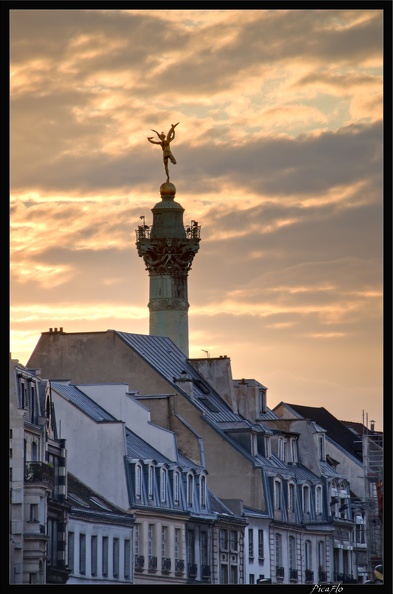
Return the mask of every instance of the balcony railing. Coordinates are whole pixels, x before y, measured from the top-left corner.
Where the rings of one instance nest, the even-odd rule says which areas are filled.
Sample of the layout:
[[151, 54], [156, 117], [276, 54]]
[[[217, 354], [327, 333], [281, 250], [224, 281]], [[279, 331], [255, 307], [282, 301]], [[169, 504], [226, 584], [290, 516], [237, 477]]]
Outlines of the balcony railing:
[[276, 576], [282, 578], [284, 578], [285, 572], [284, 567], [278, 566], [276, 566]]
[[356, 584], [358, 580], [354, 579], [352, 574], [336, 573], [334, 573], [334, 582], [345, 583], [352, 583]]
[[298, 580], [298, 570], [296, 569], [290, 569], [289, 572], [290, 581], [297, 582]]
[[162, 565], [161, 565], [163, 574], [164, 573], [169, 573], [171, 569], [171, 559], [169, 558], [164, 558], [163, 556], [162, 561]]
[[202, 579], [209, 579], [211, 575], [211, 569], [209, 565], [202, 565]]
[[319, 583], [320, 582], [327, 582], [327, 572], [323, 571], [319, 571], [318, 576]]
[[175, 559], [175, 573], [178, 574], [184, 574], [185, 567], [185, 563], [184, 560], [180, 559]]
[[54, 468], [48, 464], [38, 461], [31, 461], [25, 463], [25, 477], [24, 475], [25, 482], [43, 482], [49, 485], [54, 485]]
[[145, 563], [145, 559], [144, 556], [140, 555], [135, 555], [135, 571], [143, 571]]
[[153, 572], [157, 571], [157, 557], [155, 556], [149, 556], [148, 566], [148, 570], [151, 572]]
[[197, 575], [197, 565], [194, 563], [189, 563], [188, 568], [188, 577], [193, 578], [195, 578]]
[[305, 571], [305, 582], [314, 582], [314, 571], [307, 569]]

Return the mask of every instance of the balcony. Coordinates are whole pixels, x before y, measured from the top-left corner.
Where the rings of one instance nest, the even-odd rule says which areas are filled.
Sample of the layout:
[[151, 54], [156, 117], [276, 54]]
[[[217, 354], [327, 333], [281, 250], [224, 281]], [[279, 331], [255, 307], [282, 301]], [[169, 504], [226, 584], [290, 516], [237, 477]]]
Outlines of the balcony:
[[307, 569], [305, 571], [305, 582], [308, 583], [314, 583], [314, 571]]
[[178, 575], [183, 575], [184, 573], [185, 568], [185, 564], [184, 560], [180, 559], [175, 559], [175, 574]]
[[148, 567], [148, 571], [152, 573], [156, 572], [157, 570], [157, 557], [153, 556], [149, 556]]
[[356, 584], [358, 580], [354, 579], [352, 574], [338, 573], [334, 573], [334, 582], [337, 582], [345, 584], [349, 584], [351, 583]]
[[193, 579], [196, 578], [197, 574], [197, 565], [194, 563], [189, 563], [188, 566], [188, 577]]
[[163, 556], [161, 566], [162, 573], [167, 574], [169, 574], [171, 569], [171, 559], [169, 558], [164, 558]]
[[202, 579], [206, 580], [210, 580], [211, 574], [211, 569], [209, 565], [202, 565], [202, 571], [201, 569]]
[[327, 572], [323, 571], [319, 571], [318, 574], [318, 581], [321, 582], [326, 582], [328, 581]]
[[143, 571], [145, 562], [145, 560], [144, 556], [140, 555], [135, 555], [135, 571], [139, 572]]
[[281, 579], [279, 580], [282, 580], [284, 578], [285, 572], [284, 567], [278, 566], [276, 566], [276, 577]]
[[37, 482], [41, 482], [52, 487], [54, 486], [54, 470], [52, 466], [43, 462], [37, 461], [31, 461], [25, 463], [25, 472], [24, 479], [26, 483]]
[[296, 569], [290, 569], [289, 572], [289, 578], [291, 583], [297, 583], [298, 581], [298, 570]]

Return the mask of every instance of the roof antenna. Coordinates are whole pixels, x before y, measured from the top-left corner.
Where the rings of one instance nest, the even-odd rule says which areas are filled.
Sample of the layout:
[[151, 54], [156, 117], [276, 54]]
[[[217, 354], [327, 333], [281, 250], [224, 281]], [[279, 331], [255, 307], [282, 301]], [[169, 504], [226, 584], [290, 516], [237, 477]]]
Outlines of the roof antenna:
[[201, 349], [202, 351], [206, 353], [206, 357], [209, 358], [209, 354], [208, 350]]

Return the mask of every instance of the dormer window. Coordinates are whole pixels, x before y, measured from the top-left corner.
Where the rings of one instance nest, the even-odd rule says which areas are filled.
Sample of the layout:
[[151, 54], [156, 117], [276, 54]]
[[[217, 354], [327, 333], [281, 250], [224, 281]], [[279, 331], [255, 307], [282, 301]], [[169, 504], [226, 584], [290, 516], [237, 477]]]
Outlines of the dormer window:
[[194, 481], [194, 477], [192, 473], [187, 474], [187, 502], [188, 506], [192, 506], [193, 505], [193, 501]]
[[271, 457], [271, 444], [270, 437], [266, 436], [265, 437], [265, 457], [268, 459], [272, 458]]
[[179, 505], [180, 499], [180, 473], [177, 471], [175, 471], [173, 477], [173, 495], [174, 503], [175, 505]]
[[302, 507], [303, 513], [310, 513], [310, 489], [309, 485], [305, 484], [307, 485], [303, 485], [302, 492]]
[[258, 404], [259, 412], [260, 414], [264, 414], [266, 411], [266, 390], [259, 390], [258, 397]]
[[207, 507], [206, 506], [206, 477], [203, 473], [200, 477], [200, 506], [203, 508]]
[[153, 465], [149, 465], [148, 470], [148, 497], [151, 501], [153, 499], [154, 479], [154, 469]]
[[251, 433], [250, 435], [251, 443], [251, 453], [254, 457], [255, 456], [258, 454], [258, 450], [257, 437], [255, 433]]
[[324, 435], [319, 435], [318, 438], [318, 447], [319, 459], [322, 461], [326, 460], [325, 459], [325, 442]]
[[279, 437], [278, 440], [278, 455], [279, 459], [285, 462], [287, 455], [287, 441], [283, 437]]
[[140, 500], [142, 495], [142, 469], [140, 464], [137, 464], [135, 468], [135, 495], [137, 500]]
[[277, 510], [281, 510], [281, 481], [275, 479], [274, 484], [274, 509]]
[[295, 438], [290, 438], [290, 451], [289, 455], [290, 457], [290, 461], [293, 463], [297, 463], [298, 460], [297, 455], [297, 442]]
[[160, 471], [160, 500], [162, 504], [166, 501], [167, 483], [167, 469], [165, 468], [161, 468]]
[[322, 493], [323, 495], [322, 487], [321, 485], [317, 485], [315, 491], [315, 508], [316, 514], [322, 514]]

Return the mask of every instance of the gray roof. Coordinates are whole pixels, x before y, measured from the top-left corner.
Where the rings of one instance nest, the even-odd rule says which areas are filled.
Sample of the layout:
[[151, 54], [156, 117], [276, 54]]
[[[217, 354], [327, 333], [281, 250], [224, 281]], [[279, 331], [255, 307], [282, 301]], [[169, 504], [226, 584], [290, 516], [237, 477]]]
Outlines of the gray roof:
[[63, 382], [51, 381], [50, 384], [52, 389], [53, 389], [64, 398], [76, 406], [87, 415], [97, 422], [112, 422], [118, 420], [109, 413], [83, 392], [74, 385]]

